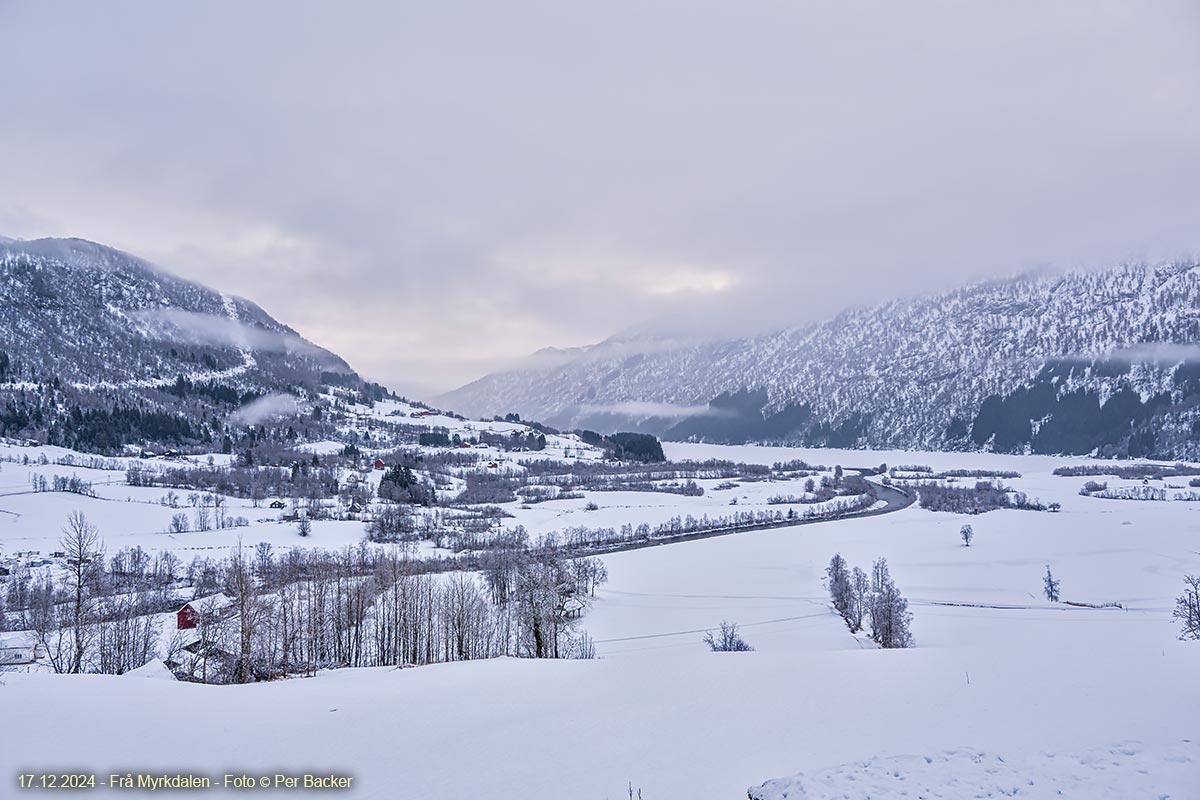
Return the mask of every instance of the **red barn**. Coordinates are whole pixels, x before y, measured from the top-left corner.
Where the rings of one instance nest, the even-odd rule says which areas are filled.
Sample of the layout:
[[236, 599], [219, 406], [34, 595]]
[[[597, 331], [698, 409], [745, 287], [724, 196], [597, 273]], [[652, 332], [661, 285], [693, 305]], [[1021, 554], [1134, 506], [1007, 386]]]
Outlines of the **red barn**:
[[177, 629], [194, 629], [198, 624], [200, 619], [200, 615], [189, 603], [180, 609], [177, 613]]
[[377, 470], [382, 470], [386, 468], [386, 464], [382, 460], [377, 458], [374, 462], [374, 468]]
[[218, 616], [233, 605], [233, 601], [222, 593], [189, 602], [177, 611], [177, 628], [182, 630], [196, 628], [205, 616], [212, 618]]

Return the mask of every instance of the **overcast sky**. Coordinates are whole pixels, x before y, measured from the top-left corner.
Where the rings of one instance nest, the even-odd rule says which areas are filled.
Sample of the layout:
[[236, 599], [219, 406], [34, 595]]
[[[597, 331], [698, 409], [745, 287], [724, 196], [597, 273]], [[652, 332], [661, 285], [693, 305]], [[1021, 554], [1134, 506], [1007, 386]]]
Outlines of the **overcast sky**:
[[318, 3], [0, 2], [0, 235], [78, 235], [125, 249], [215, 288], [250, 298], [307, 337], [347, 358], [362, 374], [417, 395], [454, 387], [542, 347], [584, 345], [629, 328], [722, 334], [825, 317], [845, 306], [1033, 268], [1089, 266], [1200, 253], [1200, 4], [1193, 2], [802, 3], [798, 2], [526, 2]]

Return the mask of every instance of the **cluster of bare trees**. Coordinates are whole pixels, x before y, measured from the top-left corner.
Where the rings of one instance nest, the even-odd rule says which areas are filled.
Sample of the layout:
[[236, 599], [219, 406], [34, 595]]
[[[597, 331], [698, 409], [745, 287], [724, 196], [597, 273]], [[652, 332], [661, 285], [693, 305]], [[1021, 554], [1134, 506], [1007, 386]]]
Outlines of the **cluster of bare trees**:
[[[192, 492], [187, 495], [187, 504], [192, 509], [190, 515], [185, 510], [173, 514], [167, 529], [167, 533], [181, 533], [193, 531], [201, 532], [248, 526], [250, 521], [244, 516], [228, 514], [227, 498], [218, 494], [203, 494]], [[163, 501], [166, 506], [173, 508], [180, 507], [177, 496], [170, 491]]]
[[399, 547], [384, 551], [364, 545], [338, 552], [291, 549], [277, 559], [269, 546], [259, 545], [253, 559], [235, 554], [225, 563], [224, 591], [232, 601], [225, 613], [203, 618], [196, 631], [201, 641], [185, 652], [181, 643], [193, 636], [177, 636], [173, 660], [182, 661], [187, 676], [208, 682], [243, 682], [334, 667], [417, 665], [509, 655], [536, 658], [589, 657], [594, 654], [586, 635], [578, 631], [573, 608], [582, 608], [596, 583], [606, 578], [593, 560], [571, 561], [558, 553], [506, 551], [485, 563], [482, 576], [473, 572], [431, 572]]
[[563, 490], [557, 487], [531, 485], [521, 487], [516, 490], [522, 503], [528, 505], [555, 500], [583, 499], [585, 495], [581, 492]]
[[[67, 673], [92, 672], [122, 673], [147, 662], [153, 655], [159, 628], [153, 615], [174, 604], [168, 587], [179, 561], [169, 553], [153, 560], [141, 549], [124, 550], [114, 556], [112, 570], [105, 570], [103, 549], [98, 530], [80, 512], [70, 514], [60, 544], [67, 567], [57, 581], [48, 578], [36, 583], [27, 574], [10, 577], [6, 604], [10, 612], [3, 617], [8, 624], [35, 631], [41, 651], [54, 671]], [[142, 578], [133, 582], [129, 578], [135, 574]], [[163, 574], [172, 576], [169, 580], [162, 580]]]
[[692, 479], [680, 482], [669, 481], [654, 483], [639, 481], [629, 481], [607, 482], [588, 485], [583, 488], [593, 491], [620, 491], [649, 492], [673, 494], [684, 496], [703, 496], [705, 492], [703, 488]]
[[517, 499], [515, 492], [516, 488], [521, 485], [521, 481], [510, 476], [485, 472], [477, 472], [464, 475], [465, 487], [454, 500], [455, 505], [495, 504], [511, 502]]
[[[268, 543], [241, 549], [223, 560], [197, 558], [185, 568], [174, 556], [152, 559], [141, 549], [121, 550], [106, 569], [100, 533], [82, 514], [74, 513], [64, 529], [62, 543], [67, 570], [37, 585], [25, 580], [8, 596], [10, 615], [17, 625], [34, 631], [54, 671], [124, 673], [160, 656], [182, 678], [209, 683], [245, 682], [336, 667], [415, 665], [507, 655], [536, 658], [591, 657], [595, 652], [586, 634], [578, 630], [578, 618], [598, 586], [608, 579], [603, 563], [594, 558], [569, 558], [567, 552], [554, 547], [495, 549], [475, 558], [419, 560], [403, 547], [379, 548], [364, 544], [337, 552], [294, 548], [277, 555]], [[179, 584], [191, 585], [196, 626], [177, 631], [174, 615], [161, 615], [181, 607]]]
[[[618, 527], [569, 526], [537, 546], [558, 546], [577, 553], [615, 545], [670, 538], [700, 532], [744, 529], [814, 519], [833, 518], [862, 511], [874, 503], [874, 495], [864, 493], [835, 498], [818, 508], [739, 511], [726, 515], [677, 515], [658, 525], [628, 523]], [[510, 516], [502, 507], [493, 505], [473, 505], [468, 508], [438, 510], [431, 514], [413, 515], [405, 505], [383, 505], [366, 526], [367, 540], [377, 543], [403, 543], [426, 539], [459, 552], [511, 547], [508, 536], [527, 537], [522, 526], [505, 529], [500, 528], [501, 519]], [[480, 482], [473, 484], [476, 488], [492, 484]], [[478, 500], [493, 495], [478, 494]], [[495, 481], [503, 476], [490, 476]]]
[[714, 652], [747, 652], [755, 650], [741, 636], [737, 624], [722, 620], [718, 632], [706, 631], [704, 638], [705, 644]]
[[834, 499], [821, 508], [807, 508], [801, 514], [794, 510], [764, 510], [737, 512], [729, 515], [710, 516], [678, 515], [658, 525], [625, 523], [618, 528], [610, 527], [593, 528], [585, 526], [569, 526], [562, 529], [557, 539], [564, 546], [573, 550], [584, 550], [622, 544], [670, 538], [694, 533], [724, 530], [733, 530], [783, 524], [805, 520], [832, 518], [859, 512], [874, 504], [874, 496], [864, 494]]
[[[477, 437], [478, 444], [493, 446], [508, 451], [540, 451], [546, 449], [546, 438], [544, 433], [535, 430], [527, 433], [516, 431], [509, 433], [494, 433], [487, 431], [480, 431]], [[453, 440], [449, 440], [448, 444], [454, 444]]]
[[34, 464], [45, 466], [51, 464], [76, 468], [109, 471], [119, 471], [125, 469], [127, 462], [123, 459], [115, 459], [85, 454], [73, 453], [69, 452], [51, 459], [43, 452], [39, 452], [33, 459], [26, 453], [18, 456], [11, 454], [0, 455], [0, 462], [15, 463], [27, 466]]
[[311, 456], [297, 451], [296, 458], [289, 467], [246, 464], [230, 466], [179, 466], [156, 470], [135, 464], [126, 470], [126, 481], [131, 486], [154, 487], [205, 492], [218, 496], [222, 495], [250, 499], [256, 507], [269, 497], [291, 498], [295, 500], [318, 501], [336, 496], [343, 487], [340, 482], [342, 471], [338, 466], [312, 465]]
[[366, 536], [369, 541], [377, 543], [408, 543], [424, 540], [434, 542], [437, 546], [461, 552], [509, 545], [504, 540], [504, 533], [500, 528], [501, 520], [513, 516], [501, 507], [492, 505], [479, 505], [458, 509], [434, 509], [425, 513], [415, 514], [410, 506], [386, 504], [378, 508], [366, 528]]
[[905, 599], [891, 578], [886, 560], [882, 558], [875, 561], [870, 575], [857, 566], [851, 570], [841, 554], [834, 554], [826, 571], [828, 588], [834, 609], [840, 614], [852, 632], [862, 631], [865, 622], [869, 623], [872, 639], [884, 649], [912, 647], [914, 642], [910, 629], [912, 617]]
[[[1135, 500], [1142, 501], [1168, 501], [1168, 495], [1166, 489], [1148, 485], [1142, 485], [1109, 489], [1106, 484], [1099, 488], [1088, 491], [1081, 490], [1080, 494], [1093, 497], [1105, 499]], [[1089, 485], [1095, 483], [1089, 481]], [[1087, 490], [1087, 485], [1083, 488]]]
[[1185, 580], [1185, 591], [1177, 598], [1175, 608], [1173, 612], [1173, 619], [1182, 625], [1178, 638], [1182, 640], [1200, 640], [1200, 575], [1186, 575]]
[[971, 514], [977, 514], [1000, 508], [1010, 508], [1039, 511], [1048, 510], [1037, 498], [1031, 499], [1023, 492], [1010, 490], [998, 482], [979, 481], [972, 487], [946, 485], [931, 481], [923, 481], [916, 484], [920, 506], [926, 510]]
[[[1160, 487], [1147, 484], [1123, 487], [1109, 488], [1108, 483], [1089, 480], [1079, 490], [1079, 495], [1096, 498], [1143, 501], [1157, 501], [1161, 502], [1170, 500], [1186, 502], [1200, 502], [1200, 493], [1192, 490], [1169, 493], [1167, 488], [1179, 488], [1166, 486]], [[1200, 486], [1200, 479], [1192, 479], [1188, 485], [1194, 487]]]
[[1065, 466], [1053, 469], [1053, 475], [1069, 477], [1094, 476], [1113, 476], [1127, 480], [1146, 479], [1157, 479], [1200, 475], [1200, 468], [1177, 462], [1171, 466], [1149, 463], [1115, 464], [1109, 463]]
[[767, 502], [772, 505], [785, 504], [812, 504], [827, 501], [837, 496], [853, 496], [866, 494], [868, 490], [866, 483], [861, 477], [855, 476], [846, 477], [834, 476], [822, 476], [819, 486], [810, 476], [805, 482], [804, 487], [805, 493], [802, 497], [791, 494], [782, 494], [771, 496]]
[[94, 497], [95, 493], [92, 483], [83, 480], [76, 475], [62, 476], [55, 474], [48, 480], [44, 474], [30, 473], [32, 491], [36, 493], [53, 492], [71, 493]]
[[613, 481], [647, 482], [737, 478], [749, 481], [766, 480], [772, 478], [789, 479], [795, 476], [775, 471], [766, 465], [735, 462], [723, 459], [664, 461], [650, 461], [580, 460], [560, 461], [545, 459], [520, 461], [527, 475], [533, 476], [540, 482], [567, 485], [585, 486]]
[[982, 479], [1012, 479], [1021, 477], [1021, 473], [1010, 470], [982, 469], [952, 469], [936, 472], [930, 467], [926, 465], [899, 465], [891, 468], [888, 472], [890, 477], [900, 479], [918, 477], [924, 480], [969, 478]]

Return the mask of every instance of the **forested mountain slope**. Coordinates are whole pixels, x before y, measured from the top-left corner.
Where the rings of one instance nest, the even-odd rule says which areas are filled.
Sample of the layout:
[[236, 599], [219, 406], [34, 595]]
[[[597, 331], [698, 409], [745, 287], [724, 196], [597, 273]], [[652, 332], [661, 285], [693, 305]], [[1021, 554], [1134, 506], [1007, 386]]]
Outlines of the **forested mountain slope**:
[[181, 446], [213, 442], [226, 415], [258, 399], [279, 394], [301, 397], [328, 383], [358, 387], [363, 384], [343, 359], [306, 341], [253, 303], [177, 277], [122, 251], [79, 239], [0, 240], [0, 436], [32, 438], [87, 450], [111, 450], [123, 444], [152, 441]]
[[[517, 411], [563, 427], [639, 427], [675, 438], [724, 442], [771, 441], [818, 445], [968, 449], [1200, 457], [1200, 344], [1200, 268], [1193, 262], [993, 280], [935, 296], [894, 301], [872, 308], [852, 309], [822, 323], [700, 345], [663, 347], [658, 343], [614, 340], [547, 359], [543, 366], [490, 375], [445, 396], [445, 402], [472, 413]], [[654, 410], [653, 403], [692, 408], [682, 414]]]
[[112, 248], [77, 239], [44, 239], [31, 241], [0, 241], [0, 343], [9, 358], [4, 377], [10, 381], [37, 381], [47, 376], [79, 384], [147, 384], [174, 380], [178, 375], [198, 376], [239, 371], [260, 385], [274, 386], [286, 381], [304, 381], [323, 370], [349, 372], [346, 362], [304, 340], [249, 301], [224, 296], [212, 289], [175, 277], [146, 262]]

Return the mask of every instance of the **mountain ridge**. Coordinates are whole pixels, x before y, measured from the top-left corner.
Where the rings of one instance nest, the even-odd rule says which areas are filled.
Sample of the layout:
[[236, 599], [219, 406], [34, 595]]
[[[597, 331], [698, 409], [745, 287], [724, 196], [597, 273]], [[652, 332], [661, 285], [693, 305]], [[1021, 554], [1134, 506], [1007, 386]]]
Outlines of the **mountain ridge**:
[[[1102, 271], [1037, 273], [983, 281], [946, 292], [847, 309], [822, 322], [661, 351], [575, 359], [552, 366], [495, 373], [442, 396], [444, 400], [472, 413], [519, 412], [561, 427], [636, 427], [672, 438], [733, 442], [756, 441], [809, 445], [1058, 452], [1189, 457], [1200, 455], [1194, 424], [1200, 389], [1193, 374], [1200, 352], [1152, 352], [1155, 346], [1194, 348], [1200, 340], [1200, 280], [1194, 260], [1154, 264], [1129, 264]], [[663, 407], [662, 415], [609, 413], [632, 403]], [[698, 405], [707, 407], [704, 414], [686, 413]]]
[[[0, 344], [31, 381], [41, 373], [79, 384], [168, 381], [198, 372], [195, 362], [232, 369], [244, 361], [244, 352], [279, 354], [280, 368], [288, 361], [293, 369], [324, 367], [334, 371], [353, 372], [343, 359], [307, 341], [250, 300], [224, 294], [123, 251], [81, 238], [0, 241], [0, 274], [5, 278], [0, 297], [10, 312], [0, 321]], [[85, 357], [84, 348], [96, 348], [95, 358]]]
[[301, 409], [329, 384], [380, 397], [386, 389], [362, 380], [343, 358], [305, 339], [249, 299], [230, 296], [123, 251], [83, 239], [0, 240], [0, 434], [104, 452], [152, 441], [174, 447], [204, 447], [229, 437], [225, 427], [247, 417], [237, 411], [274, 395], [288, 395], [297, 402], [270, 404], [275, 408]]

